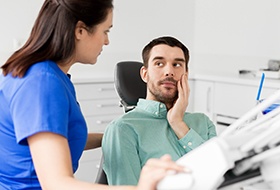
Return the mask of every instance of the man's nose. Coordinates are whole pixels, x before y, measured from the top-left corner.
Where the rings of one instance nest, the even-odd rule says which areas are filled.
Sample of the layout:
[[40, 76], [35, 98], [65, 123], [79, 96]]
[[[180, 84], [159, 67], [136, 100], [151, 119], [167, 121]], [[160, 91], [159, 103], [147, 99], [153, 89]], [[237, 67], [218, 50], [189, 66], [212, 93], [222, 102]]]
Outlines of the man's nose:
[[172, 76], [173, 78], [174, 74], [174, 68], [170, 65], [166, 65], [165, 72], [165, 76], [170, 76], [168, 77]]

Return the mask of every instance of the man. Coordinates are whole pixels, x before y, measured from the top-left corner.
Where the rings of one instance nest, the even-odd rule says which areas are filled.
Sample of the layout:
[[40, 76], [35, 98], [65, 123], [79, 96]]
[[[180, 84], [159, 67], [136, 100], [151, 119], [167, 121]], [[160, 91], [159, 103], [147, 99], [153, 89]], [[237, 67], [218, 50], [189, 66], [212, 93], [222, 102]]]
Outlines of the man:
[[147, 92], [146, 99], [139, 99], [136, 108], [110, 123], [104, 135], [102, 143], [104, 158], [104, 169], [110, 185], [123, 184], [135, 185], [138, 181], [141, 169], [149, 158], [158, 158], [165, 154], [170, 154], [173, 160], [176, 160], [182, 156], [216, 135], [215, 126], [206, 115], [199, 113], [185, 113], [188, 103], [189, 94], [188, 75], [188, 71], [189, 51], [181, 42], [172, 37], [161, 37], [155, 39], [145, 46], [142, 52], [142, 56], [144, 64], [140, 71], [143, 81], [147, 83]]

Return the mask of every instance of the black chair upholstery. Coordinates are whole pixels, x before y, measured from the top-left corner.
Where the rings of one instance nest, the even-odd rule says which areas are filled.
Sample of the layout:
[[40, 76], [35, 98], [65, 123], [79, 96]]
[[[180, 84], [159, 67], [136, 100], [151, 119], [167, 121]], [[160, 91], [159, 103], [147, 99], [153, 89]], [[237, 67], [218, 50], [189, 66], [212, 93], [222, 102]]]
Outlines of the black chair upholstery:
[[134, 108], [135, 107], [137, 103], [139, 98], [145, 98], [146, 96], [146, 83], [141, 79], [140, 72], [140, 68], [144, 65], [140, 62], [134, 61], [124, 61], [117, 63], [117, 64], [115, 68], [115, 76], [114, 80], [115, 84], [115, 88], [121, 100], [120, 101], [121, 105], [124, 107], [124, 111], [127, 112]]
[[[121, 100], [120, 101], [121, 106], [124, 108], [124, 112], [127, 112], [133, 109], [137, 104], [139, 98], [145, 98], [146, 96], [146, 83], [142, 81], [140, 74], [140, 68], [144, 65], [140, 62], [134, 61], [123, 61], [116, 64], [114, 78], [115, 88]], [[95, 183], [102, 184], [108, 184], [106, 174], [103, 169], [103, 163], [104, 159], [103, 154], [102, 156], [99, 169]]]

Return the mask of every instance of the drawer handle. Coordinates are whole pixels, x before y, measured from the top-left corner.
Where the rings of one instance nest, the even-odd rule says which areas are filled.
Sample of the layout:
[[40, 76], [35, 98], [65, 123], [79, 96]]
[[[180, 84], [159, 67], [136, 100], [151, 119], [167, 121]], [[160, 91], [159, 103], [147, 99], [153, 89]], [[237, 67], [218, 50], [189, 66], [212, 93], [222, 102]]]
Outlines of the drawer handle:
[[211, 111], [211, 107], [210, 109], [211, 105], [210, 107], [211, 99], [210, 98], [211, 94], [211, 90], [210, 86], [207, 90], [207, 102], [206, 109], [208, 113]]
[[100, 88], [97, 90], [101, 92], [104, 91], [115, 91], [115, 89], [113, 88]]
[[97, 120], [96, 123], [99, 124], [106, 124], [111, 122], [111, 120]]
[[119, 107], [119, 104], [98, 104], [97, 106], [98, 108], [107, 107]]
[[227, 127], [232, 124], [224, 122], [222, 122], [218, 121], [217, 124], [217, 125], [221, 125]]

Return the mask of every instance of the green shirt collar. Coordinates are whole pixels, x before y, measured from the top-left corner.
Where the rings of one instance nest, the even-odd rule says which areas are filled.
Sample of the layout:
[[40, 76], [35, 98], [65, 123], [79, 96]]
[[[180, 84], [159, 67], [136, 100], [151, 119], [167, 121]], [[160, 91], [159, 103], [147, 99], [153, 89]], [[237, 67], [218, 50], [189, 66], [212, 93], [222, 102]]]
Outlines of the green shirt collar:
[[152, 100], [140, 99], [142, 98], [140, 98], [137, 104], [137, 108], [140, 109], [141, 109], [149, 113], [155, 117], [162, 118], [166, 118], [167, 114], [167, 109], [165, 104], [164, 103]]

